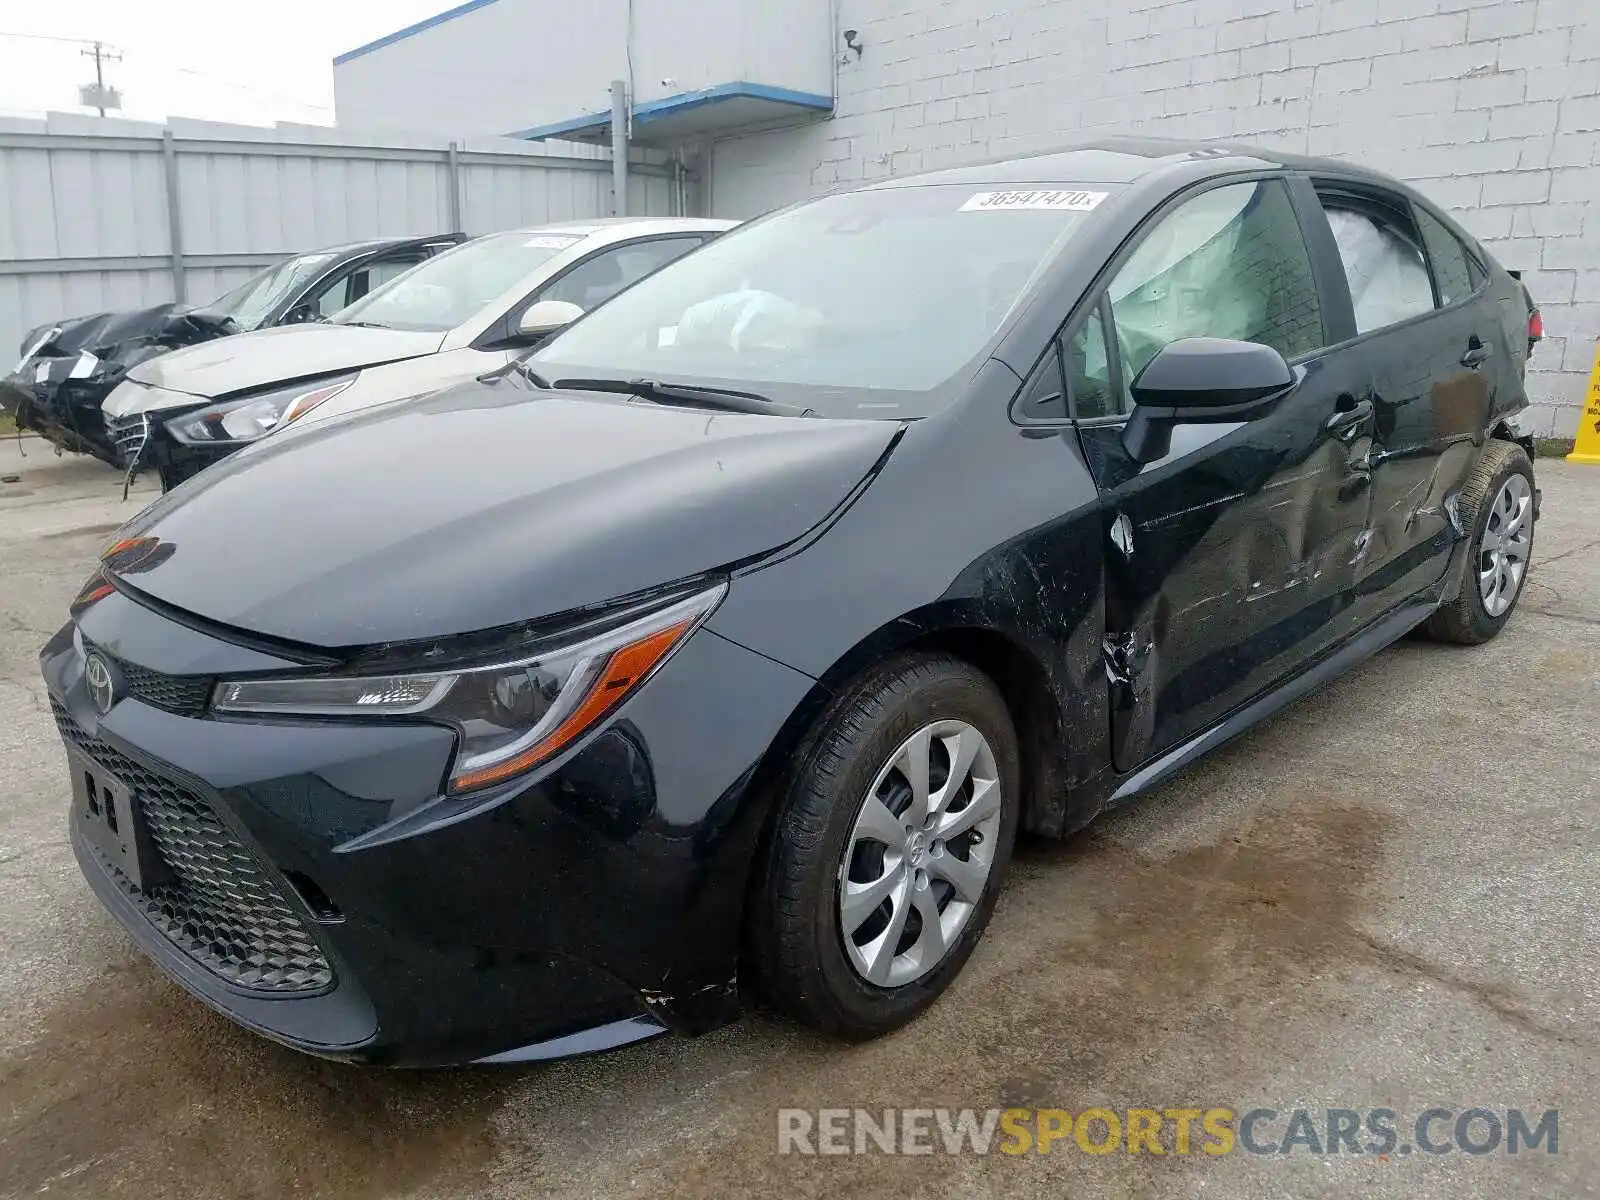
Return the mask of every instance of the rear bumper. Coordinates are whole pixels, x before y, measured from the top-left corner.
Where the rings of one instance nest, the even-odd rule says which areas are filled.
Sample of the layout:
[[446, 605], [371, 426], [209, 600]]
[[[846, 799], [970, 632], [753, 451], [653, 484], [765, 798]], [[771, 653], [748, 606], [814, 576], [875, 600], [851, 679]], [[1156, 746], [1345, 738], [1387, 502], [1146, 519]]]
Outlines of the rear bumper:
[[[746, 871], [760, 823], [752, 770], [777, 728], [810, 688], [809, 679], [702, 631], [604, 728], [550, 770], [464, 804], [439, 798], [455, 735], [439, 726], [229, 720], [170, 712], [129, 694], [100, 717], [88, 697], [71, 625], [47, 644], [40, 661], [65, 739], [115, 773], [150, 772], [211, 814], [258, 870], [331, 966], [331, 985], [299, 994], [270, 994], [232, 982], [172, 938], [150, 915], [150, 897], [136, 892], [73, 828], [74, 850], [93, 891], [156, 963], [185, 989], [242, 1025], [297, 1049], [329, 1057], [397, 1065], [526, 1060], [608, 1048], [671, 1028], [692, 1034], [722, 1023], [736, 1012], [735, 974]], [[117, 659], [156, 671], [215, 672], [268, 669], [259, 655], [170, 622], [117, 592], [79, 615], [82, 636]], [[739, 699], [740, 715], [699, 738], [685, 720], [714, 688]]]

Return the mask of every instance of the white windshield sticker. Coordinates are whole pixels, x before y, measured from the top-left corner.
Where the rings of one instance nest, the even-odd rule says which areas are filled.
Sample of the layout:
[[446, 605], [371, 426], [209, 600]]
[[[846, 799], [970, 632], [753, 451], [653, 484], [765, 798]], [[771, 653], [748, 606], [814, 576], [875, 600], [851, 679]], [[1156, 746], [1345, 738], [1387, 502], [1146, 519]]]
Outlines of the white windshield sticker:
[[81, 379], [91, 377], [99, 361], [96, 356], [86, 351], [81, 351], [68, 376], [69, 379]]
[[530, 238], [523, 243], [526, 248], [531, 248], [560, 250], [572, 245], [580, 239], [569, 237], [546, 235], [538, 235]]
[[958, 211], [1025, 210], [1047, 210], [1081, 212], [1092, 211], [1107, 197], [1108, 193], [1079, 190], [1046, 189], [977, 193], [968, 199]]

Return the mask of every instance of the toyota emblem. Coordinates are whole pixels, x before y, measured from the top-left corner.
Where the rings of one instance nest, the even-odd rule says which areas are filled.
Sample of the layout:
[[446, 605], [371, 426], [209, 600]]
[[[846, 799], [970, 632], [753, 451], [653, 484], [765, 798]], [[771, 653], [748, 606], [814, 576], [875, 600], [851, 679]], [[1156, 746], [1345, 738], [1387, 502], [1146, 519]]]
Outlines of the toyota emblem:
[[116, 699], [114, 678], [110, 666], [102, 656], [92, 652], [85, 662], [85, 680], [90, 696], [98, 713], [103, 716], [109, 712]]

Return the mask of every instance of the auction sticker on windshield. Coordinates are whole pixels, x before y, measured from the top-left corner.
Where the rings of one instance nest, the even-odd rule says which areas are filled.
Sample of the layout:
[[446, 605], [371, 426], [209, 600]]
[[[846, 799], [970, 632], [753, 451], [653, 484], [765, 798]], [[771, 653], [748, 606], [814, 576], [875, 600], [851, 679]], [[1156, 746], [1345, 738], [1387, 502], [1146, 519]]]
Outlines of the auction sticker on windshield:
[[977, 193], [968, 199], [958, 211], [983, 211], [1028, 209], [1082, 212], [1091, 211], [1107, 198], [1108, 193], [1081, 190], [1035, 189], [1027, 190]]

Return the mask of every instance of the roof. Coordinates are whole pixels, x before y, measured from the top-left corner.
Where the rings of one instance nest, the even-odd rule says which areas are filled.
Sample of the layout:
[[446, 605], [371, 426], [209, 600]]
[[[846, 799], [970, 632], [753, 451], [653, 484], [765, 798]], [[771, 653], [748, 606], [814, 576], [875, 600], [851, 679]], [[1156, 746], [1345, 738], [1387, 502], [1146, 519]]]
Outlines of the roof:
[[604, 234], [621, 236], [681, 232], [721, 232], [740, 223], [734, 220], [703, 218], [612, 217], [547, 223], [503, 232], [523, 234], [559, 234], [582, 237]]
[[1121, 137], [1098, 140], [1023, 156], [989, 160], [886, 181], [874, 186], [891, 187], [912, 184], [970, 184], [1067, 182], [1089, 184], [1127, 184], [1178, 165], [1208, 160], [1225, 169], [1288, 167], [1372, 174], [1346, 162], [1295, 155], [1236, 143]]
[[468, 0], [464, 3], [336, 56], [333, 61], [336, 66], [439, 25], [496, 2], [496, 0]]
[[460, 241], [465, 239], [460, 233], [437, 233], [439, 234], [369, 239], [320, 248], [311, 252], [346, 257], [394, 247], [448, 240]]

